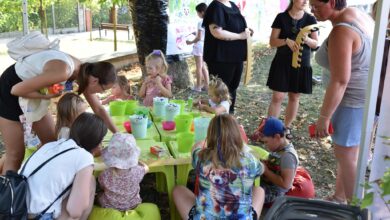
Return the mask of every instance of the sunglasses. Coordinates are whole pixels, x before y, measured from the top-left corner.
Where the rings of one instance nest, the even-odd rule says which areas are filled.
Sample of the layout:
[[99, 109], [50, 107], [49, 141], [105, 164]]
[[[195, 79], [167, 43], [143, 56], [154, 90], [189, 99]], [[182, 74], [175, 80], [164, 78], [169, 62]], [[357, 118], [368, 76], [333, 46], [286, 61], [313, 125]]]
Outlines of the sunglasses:
[[297, 34], [299, 31], [298, 26], [297, 28], [298, 20], [294, 19], [292, 19], [292, 26], [291, 31], [293, 34]]

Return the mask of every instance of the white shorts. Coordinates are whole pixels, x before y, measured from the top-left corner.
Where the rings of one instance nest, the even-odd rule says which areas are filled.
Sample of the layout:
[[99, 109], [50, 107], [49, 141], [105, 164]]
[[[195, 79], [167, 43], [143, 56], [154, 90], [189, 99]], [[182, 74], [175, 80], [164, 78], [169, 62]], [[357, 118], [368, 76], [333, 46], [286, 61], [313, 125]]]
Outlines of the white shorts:
[[195, 56], [203, 56], [203, 42], [199, 42], [195, 43], [193, 47], [193, 52], [191, 53]]

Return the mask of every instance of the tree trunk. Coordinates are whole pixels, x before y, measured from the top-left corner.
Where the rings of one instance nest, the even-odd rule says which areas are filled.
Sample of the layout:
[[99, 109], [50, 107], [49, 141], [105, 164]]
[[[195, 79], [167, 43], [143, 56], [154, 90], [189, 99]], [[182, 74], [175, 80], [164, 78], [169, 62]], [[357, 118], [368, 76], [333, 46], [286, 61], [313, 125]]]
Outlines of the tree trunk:
[[41, 33], [45, 34], [46, 37], [48, 37], [47, 29], [47, 25], [46, 12], [44, 7], [43, 6], [43, 2], [44, 1], [40, 0], [39, 12], [41, 27]]
[[[139, 61], [142, 67], [143, 76], [147, 75], [144, 67], [145, 65], [145, 57], [155, 49], [160, 49], [166, 55], [167, 35], [168, 16], [167, 14], [168, 0], [129, 0], [129, 6], [131, 14], [135, 39]], [[173, 80], [173, 86], [180, 88], [187, 88], [190, 82], [188, 72], [188, 64], [184, 61], [177, 60], [168, 63], [170, 67], [168, 70], [168, 74], [172, 76]]]

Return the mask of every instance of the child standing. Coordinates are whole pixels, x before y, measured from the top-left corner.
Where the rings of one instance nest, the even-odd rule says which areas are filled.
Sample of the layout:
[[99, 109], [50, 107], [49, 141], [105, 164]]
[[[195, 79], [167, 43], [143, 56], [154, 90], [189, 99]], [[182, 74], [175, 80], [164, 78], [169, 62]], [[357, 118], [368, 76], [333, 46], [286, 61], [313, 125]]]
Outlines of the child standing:
[[205, 30], [202, 26], [204, 16], [207, 8], [207, 4], [203, 3], [201, 3], [196, 6], [197, 16], [202, 19], [198, 22], [197, 29], [197, 33], [195, 38], [191, 41], [187, 40], [186, 42], [189, 46], [189, 44], [194, 44], [193, 47], [193, 51], [192, 53], [194, 56], [196, 64], [196, 85], [193, 89], [194, 91], [201, 92], [202, 90], [202, 77], [204, 81], [204, 88], [207, 89], [208, 87], [209, 76], [207, 68], [205, 63], [203, 60], [203, 47], [205, 34]]
[[75, 119], [82, 113], [87, 109], [87, 105], [85, 101], [78, 95], [73, 93], [65, 93], [60, 99], [57, 104], [57, 114], [56, 116], [57, 120], [55, 129], [56, 133], [58, 139], [65, 138], [63, 139], [68, 139], [69, 137], [70, 128]]
[[282, 121], [273, 117], [271, 117], [266, 120], [263, 132], [265, 144], [271, 153], [270, 153], [267, 161], [265, 161], [265, 170], [261, 181], [261, 185], [265, 192], [265, 203], [272, 203], [276, 198], [285, 195], [292, 186], [298, 165], [299, 162], [297, 154], [292, 143], [289, 143], [285, 136], [286, 129]]
[[130, 100], [134, 99], [132, 95], [131, 87], [126, 77], [122, 75], [118, 76], [117, 77], [117, 81], [113, 86], [111, 89], [111, 95], [106, 98], [107, 99], [102, 100], [102, 103], [103, 105], [108, 104], [112, 101], [117, 100]]
[[196, 171], [198, 181], [196, 189], [197, 196], [184, 186], [176, 186], [173, 191], [173, 195], [174, 201], [182, 219], [235, 219], [239, 220], [248, 219], [258, 219], [262, 209], [264, 198], [264, 191], [259, 187], [253, 186], [254, 181], [263, 171], [263, 166], [250, 152], [250, 148], [244, 145], [240, 134], [238, 124], [234, 118], [227, 114], [223, 114], [214, 117], [211, 121], [208, 129], [206, 141], [195, 145], [192, 152], [192, 164]]
[[220, 114], [224, 114], [229, 112], [230, 104], [230, 98], [229, 91], [225, 83], [219, 78], [213, 78], [210, 82], [208, 91], [209, 99], [207, 104], [203, 101], [199, 101], [198, 104], [199, 109], [207, 112], [216, 114], [216, 115]]
[[154, 51], [145, 58], [146, 66], [146, 70], [148, 75], [145, 79], [140, 89], [139, 96], [144, 99], [142, 103], [146, 106], [153, 106], [153, 97], [168, 97], [168, 98], [172, 96], [171, 87], [172, 81], [171, 77], [167, 75], [168, 65], [164, 56], [161, 50], [152, 50]]
[[98, 201], [101, 206], [105, 208], [112, 208], [122, 211], [136, 208], [142, 201], [139, 194], [140, 190], [140, 186], [139, 185], [145, 175], [148, 171], [148, 166], [145, 164], [141, 164], [138, 160], [140, 154], [140, 150], [136, 145], [133, 135], [121, 133], [114, 134], [107, 147], [102, 150], [102, 155], [104, 163], [109, 167], [101, 173], [98, 178], [98, 181], [103, 191], [102, 193], [98, 194]]

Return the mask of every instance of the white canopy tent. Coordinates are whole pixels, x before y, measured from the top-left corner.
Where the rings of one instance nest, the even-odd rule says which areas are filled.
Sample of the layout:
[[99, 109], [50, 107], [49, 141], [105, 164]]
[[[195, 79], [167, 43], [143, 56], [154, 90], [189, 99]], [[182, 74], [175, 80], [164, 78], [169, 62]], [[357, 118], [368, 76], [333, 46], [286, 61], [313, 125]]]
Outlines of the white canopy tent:
[[[362, 185], [365, 181], [365, 177], [369, 152], [370, 151], [371, 137], [374, 122], [379, 83], [383, 57], [384, 53], [384, 46], [386, 38], [386, 34], [390, 4], [390, 0], [379, 0], [377, 7], [376, 23], [375, 27], [369, 77], [367, 86], [365, 112], [363, 120], [362, 133], [359, 158], [357, 179], [355, 183], [355, 195], [359, 198], [363, 197], [364, 190]], [[390, 146], [383, 142], [383, 136], [390, 137], [390, 76], [387, 71], [390, 71], [390, 63], [387, 68], [383, 93], [378, 127], [370, 176], [369, 180], [372, 181], [378, 179], [383, 176], [384, 172], [390, 167], [390, 162], [385, 160], [385, 156], [390, 156]], [[378, 194], [375, 195], [373, 206], [368, 207], [372, 213], [373, 219], [386, 219], [390, 218], [390, 212]]]

